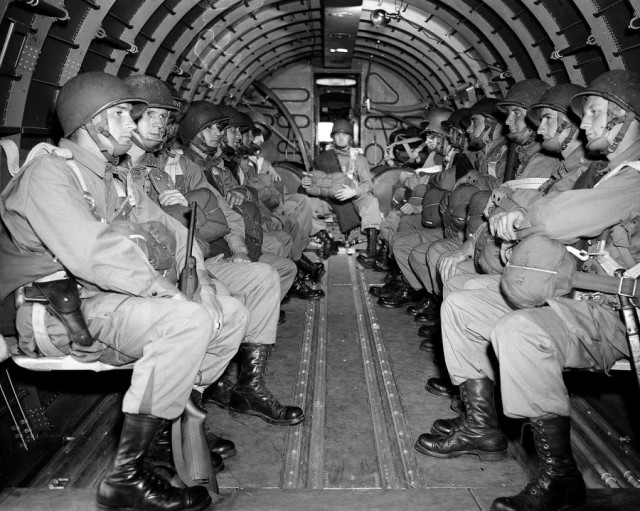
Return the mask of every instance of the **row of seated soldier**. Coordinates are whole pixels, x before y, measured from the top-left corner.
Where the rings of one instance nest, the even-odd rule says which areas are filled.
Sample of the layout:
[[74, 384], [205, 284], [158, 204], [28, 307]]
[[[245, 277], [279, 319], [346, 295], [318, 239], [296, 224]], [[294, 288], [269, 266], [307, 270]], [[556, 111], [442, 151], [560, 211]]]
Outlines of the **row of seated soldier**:
[[[640, 266], [640, 171], [640, 75], [634, 72], [612, 71], [602, 74], [585, 87], [572, 84], [551, 85], [543, 81], [528, 79], [514, 84], [502, 100], [485, 98], [457, 111], [437, 107], [429, 112], [422, 135], [433, 159], [416, 172], [401, 173], [403, 187], [394, 196], [395, 209], [383, 220], [376, 254], [362, 263], [368, 268], [385, 273], [384, 285], [373, 285], [369, 290], [381, 307], [403, 309], [415, 319], [420, 339], [418, 349], [441, 355], [448, 377], [427, 379], [425, 389], [434, 395], [449, 398], [458, 416], [434, 420], [430, 430], [416, 438], [415, 449], [421, 454], [445, 459], [471, 455], [488, 462], [505, 458], [508, 445], [496, 409], [496, 396], [500, 395], [502, 412], [508, 417], [531, 423], [539, 466], [537, 476], [517, 495], [495, 498], [491, 511], [556, 510], [582, 505], [586, 498], [585, 483], [573, 457], [570, 440], [570, 400], [562, 375], [566, 368], [609, 370], [617, 360], [630, 356], [617, 290], [634, 281]], [[608, 291], [594, 282], [603, 278], [613, 283]]]
[[[432, 394], [452, 398], [457, 417], [437, 420], [414, 444], [419, 453], [440, 458], [474, 455], [491, 462], [507, 456], [507, 440], [500, 427], [493, 391], [498, 385], [505, 416], [531, 421], [540, 468], [537, 476], [518, 495], [495, 498], [491, 510], [557, 510], [581, 504], [586, 498], [585, 484], [571, 453], [569, 400], [561, 372], [568, 367], [608, 369], [629, 352], [617, 297], [588, 288], [567, 298], [573, 273], [605, 275], [615, 281], [621, 268], [632, 274], [640, 259], [637, 220], [640, 213], [640, 75], [611, 70], [585, 87], [527, 79], [514, 85], [503, 100], [484, 98], [465, 109], [432, 108], [422, 125], [427, 158], [422, 169], [402, 173], [402, 193], [393, 197], [396, 208], [383, 218], [366, 158], [353, 146], [353, 123], [343, 118], [332, 124], [333, 147], [319, 155], [314, 170], [302, 177], [300, 190], [287, 190], [272, 164], [259, 153], [270, 132], [269, 125], [255, 112], [203, 101], [185, 102], [168, 84], [144, 74], [121, 79], [101, 72], [82, 73], [62, 86], [55, 108], [64, 136], [57, 146], [40, 144], [1, 194], [0, 211], [5, 230], [0, 237], [0, 300], [16, 290], [25, 298], [17, 312], [20, 351], [32, 357], [70, 355], [81, 361], [122, 365], [134, 362], [132, 379], [123, 401], [124, 424], [117, 453], [97, 491], [97, 505], [109, 509], [205, 509], [212, 499], [202, 486], [177, 488], [145, 470], [143, 461], [155, 438], [168, 435], [167, 422], [181, 415], [188, 400], [259, 417], [269, 424], [286, 427], [306, 420], [302, 408], [281, 404], [265, 384], [265, 371], [280, 327], [287, 328], [281, 302], [293, 298], [316, 300], [325, 296], [317, 283], [326, 268], [303, 255], [314, 238], [325, 261], [337, 251], [324, 221], [333, 212], [343, 232], [359, 228], [366, 236], [366, 249], [356, 259], [364, 268], [385, 273], [385, 284], [368, 290], [383, 308], [406, 308], [419, 326], [420, 350], [442, 352], [449, 378], [431, 378], [425, 386]], [[212, 433], [208, 437], [212, 464], [219, 469], [236, 451], [234, 443]], [[34, 321], [32, 297], [44, 297], [58, 314], [46, 314], [43, 327]], [[192, 256], [197, 287], [187, 291], [177, 276]], [[74, 310], [63, 309], [66, 302], [78, 304]]]
[[[309, 194], [286, 190], [272, 164], [260, 155], [260, 147], [271, 132], [261, 115], [205, 101], [186, 102], [166, 82], [141, 74], [123, 80], [102, 72], [85, 72], [68, 81], [61, 89], [55, 109], [64, 136], [57, 145], [39, 144], [2, 192], [0, 211], [4, 227], [1, 236], [0, 292], [2, 299], [14, 292], [22, 298], [16, 314], [19, 351], [33, 357], [70, 356], [84, 363], [99, 361], [116, 367], [133, 363], [132, 379], [123, 401], [124, 424], [117, 453], [97, 491], [97, 505], [109, 509], [204, 509], [212, 502], [208, 490], [201, 486], [177, 488], [147, 471], [143, 462], [156, 438], [170, 438], [169, 422], [182, 414], [189, 399], [202, 407], [211, 403], [235, 413], [255, 415], [271, 425], [288, 427], [306, 420], [302, 408], [281, 404], [265, 383], [266, 366], [280, 327], [287, 319], [279, 304], [293, 298], [316, 300], [325, 296], [317, 283], [324, 271], [324, 263], [310, 261], [303, 252], [314, 235], [326, 260], [336, 247], [318, 217]], [[344, 186], [344, 201], [372, 188], [368, 168], [361, 169], [361, 156], [351, 152], [344, 126], [337, 122], [334, 137], [343, 141], [339, 159], [326, 164], [328, 173], [346, 155], [352, 177], [360, 180], [363, 192]], [[222, 470], [225, 459], [237, 454], [234, 443], [211, 432], [207, 436], [213, 469]], [[34, 302], [48, 302], [42, 318], [34, 312]], [[181, 271], [192, 259], [194, 263], [183, 286]], [[380, 212], [367, 214], [380, 224]], [[349, 165], [358, 156], [356, 172]]]

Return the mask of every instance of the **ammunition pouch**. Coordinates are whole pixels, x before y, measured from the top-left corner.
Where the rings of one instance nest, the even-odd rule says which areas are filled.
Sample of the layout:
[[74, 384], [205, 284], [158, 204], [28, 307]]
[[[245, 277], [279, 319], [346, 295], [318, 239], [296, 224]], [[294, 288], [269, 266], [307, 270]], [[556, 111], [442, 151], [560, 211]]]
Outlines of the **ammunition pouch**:
[[46, 304], [47, 311], [57, 318], [64, 326], [72, 343], [86, 347], [92, 346], [95, 341], [88, 329], [86, 322], [81, 311], [81, 303], [77, 283], [73, 276], [61, 279], [42, 282], [35, 282], [31, 285], [24, 286], [18, 290], [17, 297], [25, 302], [32, 302]]

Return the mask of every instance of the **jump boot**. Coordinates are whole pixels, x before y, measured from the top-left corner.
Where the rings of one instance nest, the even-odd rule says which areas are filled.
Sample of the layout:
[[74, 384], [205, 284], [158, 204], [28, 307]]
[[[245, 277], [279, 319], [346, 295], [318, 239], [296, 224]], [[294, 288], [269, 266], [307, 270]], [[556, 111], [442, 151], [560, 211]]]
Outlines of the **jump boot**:
[[375, 271], [383, 273], [389, 272], [391, 270], [390, 253], [388, 242], [384, 240], [381, 240], [381, 244], [376, 256], [372, 269]]
[[404, 280], [402, 275], [400, 272], [396, 273], [387, 281], [385, 276], [385, 284], [382, 286], [369, 286], [369, 293], [376, 297], [380, 298], [384, 296], [389, 296], [393, 295], [399, 291], [405, 285]]
[[425, 390], [435, 395], [449, 398], [453, 397], [456, 391], [457, 390], [448, 377], [442, 378], [433, 377], [428, 379], [425, 385]]
[[328, 259], [332, 255], [338, 253], [337, 245], [329, 235], [326, 230], [321, 230], [315, 235], [320, 241], [322, 245], [321, 251], [321, 255], [324, 260]]
[[304, 272], [307, 277], [314, 282], [318, 282], [321, 276], [325, 273], [325, 269], [324, 264], [320, 263], [314, 263], [310, 260], [303, 254], [300, 258], [296, 263], [299, 269]]
[[202, 486], [181, 488], [175, 487], [155, 474], [151, 474], [143, 465], [143, 461], [158, 429], [165, 420], [148, 415], [125, 414], [124, 424], [116, 455], [111, 467], [99, 485], [97, 493], [97, 503], [100, 508], [154, 511], [199, 511], [207, 508], [212, 501], [207, 489]]
[[530, 419], [534, 434], [534, 442], [539, 465], [537, 478], [529, 483], [518, 495], [498, 498], [492, 504], [491, 511], [553, 511], [572, 508], [586, 501], [586, 490], [584, 481], [572, 455], [570, 440], [570, 418], [566, 416], [547, 415], [549, 416]]
[[366, 250], [364, 254], [359, 254], [356, 258], [357, 262], [367, 269], [372, 269], [374, 265], [376, 258], [377, 252], [377, 248], [378, 230], [374, 228], [367, 228], [366, 231], [367, 242], [367, 246]]
[[295, 297], [312, 300], [318, 299], [324, 297], [326, 293], [321, 289], [313, 289], [305, 283], [306, 277], [305, 273], [301, 270], [298, 264], [298, 270], [293, 283], [288, 291], [287, 296]]
[[424, 293], [422, 289], [418, 290], [415, 290], [403, 279], [403, 286], [394, 294], [387, 296], [381, 296], [377, 302], [380, 306], [387, 308], [398, 308], [413, 302], [417, 302], [423, 298]]
[[229, 404], [231, 412], [248, 414], [257, 416], [269, 424], [286, 426], [298, 424], [304, 420], [304, 414], [301, 408], [293, 406], [283, 406], [267, 388], [264, 380], [268, 356], [272, 345], [246, 343], [242, 343], [239, 350], [241, 361], [240, 375], [236, 384], [231, 393]]
[[441, 458], [453, 458], [468, 454], [478, 455], [483, 461], [493, 461], [503, 459], [507, 454], [507, 439], [500, 429], [494, 404], [494, 384], [489, 378], [466, 380], [460, 387], [461, 396], [464, 403], [464, 420], [460, 427], [452, 430], [450, 434], [445, 436], [429, 433], [421, 434], [415, 445], [416, 450], [424, 454]]

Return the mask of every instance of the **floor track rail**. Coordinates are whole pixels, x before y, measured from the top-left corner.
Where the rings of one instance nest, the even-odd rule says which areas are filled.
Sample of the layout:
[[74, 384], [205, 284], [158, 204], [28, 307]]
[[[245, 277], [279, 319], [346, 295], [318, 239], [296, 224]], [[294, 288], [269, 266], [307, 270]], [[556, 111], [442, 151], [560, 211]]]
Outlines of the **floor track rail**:
[[283, 468], [281, 489], [322, 489], [324, 485], [324, 453], [325, 431], [327, 323], [328, 270], [321, 280], [321, 286], [325, 291], [325, 298], [309, 301], [307, 308], [303, 341], [300, 353], [293, 403], [304, 410], [306, 417], [304, 422], [289, 429], [286, 440], [286, 452]]
[[378, 456], [382, 487], [385, 489], [422, 488], [426, 486], [423, 474], [415, 456], [410, 429], [401, 404], [399, 393], [375, 311], [367, 290], [368, 286], [364, 270], [356, 265], [353, 258], [349, 258], [349, 268], [353, 289], [362, 354]]

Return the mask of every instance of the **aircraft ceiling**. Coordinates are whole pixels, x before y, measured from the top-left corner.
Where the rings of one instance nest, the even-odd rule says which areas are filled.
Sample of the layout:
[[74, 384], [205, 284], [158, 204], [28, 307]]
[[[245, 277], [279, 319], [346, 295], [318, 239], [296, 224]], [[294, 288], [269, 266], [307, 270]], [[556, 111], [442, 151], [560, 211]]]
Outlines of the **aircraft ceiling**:
[[[515, 80], [535, 77], [553, 83], [571, 82], [584, 84], [608, 69], [640, 68], [640, 0], [411, 0], [403, 2], [384, 0], [76, 0], [7, 0], [0, 2], [2, 21], [0, 28], [0, 104], [2, 108], [1, 136], [16, 134], [46, 136], [51, 131], [51, 108], [60, 86], [80, 71], [102, 70], [125, 77], [131, 74], [149, 73], [173, 84], [185, 98], [235, 102], [245, 94], [255, 80], [264, 81], [285, 67], [304, 62], [338, 73], [348, 70], [361, 70], [372, 62], [403, 80], [426, 102], [440, 103], [474, 86], [487, 94], [501, 96]], [[387, 27], [372, 23], [372, 13], [381, 8], [394, 19], [377, 12], [373, 16]]]

